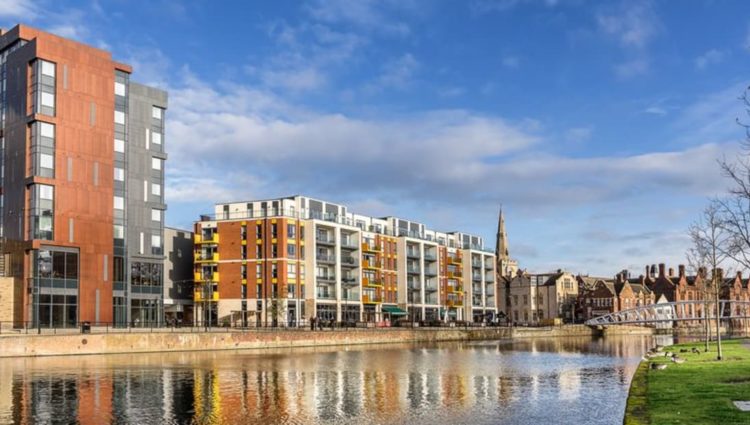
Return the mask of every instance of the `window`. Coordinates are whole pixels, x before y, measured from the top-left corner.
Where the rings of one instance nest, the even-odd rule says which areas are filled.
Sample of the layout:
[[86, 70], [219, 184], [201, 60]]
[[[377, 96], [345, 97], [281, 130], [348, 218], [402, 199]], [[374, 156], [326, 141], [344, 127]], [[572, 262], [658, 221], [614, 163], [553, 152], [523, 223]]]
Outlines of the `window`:
[[161, 222], [161, 210], [156, 209], [152, 209], [151, 212], [151, 217], [152, 221], [159, 222]]
[[31, 224], [30, 229], [32, 239], [39, 239], [52, 240], [54, 231], [53, 227], [54, 209], [54, 187], [49, 185], [35, 184], [31, 186]]
[[528, 304], [528, 297], [527, 295], [523, 295], [523, 303], [524, 305]]
[[152, 157], [152, 169], [157, 170], [161, 170], [162, 168], [162, 160], [159, 158]]
[[33, 160], [33, 175], [41, 177], [55, 178], [55, 126], [49, 123], [38, 121], [34, 121], [30, 127], [32, 162]]
[[161, 236], [159, 235], [152, 235], [151, 238], [152, 254], [161, 254]]
[[296, 279], [296, 265], [294, 264], [288, 264], [287, 267], [287, 277], [290, 279]]
[[241, 251], [241, 259], [247, 259], [247, 246], [245, 245], [241, 245], [240, 249]]
[[292, 224], [288, 224], [287, 227], [287, 237], [290, 239], [295, 239], [296, 237], [296, 225]]
[[162, 143], [162, 137], [161, 133], [155, 131], [151, 133], [152, 137], [152, 143], [159, 145]]
[[44, 75], [55, 78], [55, 64], [45, 61], [41, 60], [41, 74]]
[[258, 263], [257, 265], [256, 263], [256, 277], [257, 279], [261, 279], [262, 277], [262, 264]]
[[124, 210], [124, 199], [123, 197], [115, 196], [114, 199], [114, 209], [119, 210]]
[[161, 196], [161, 185], [156, 183], [152, 183], [152, 192], [151, 190], [152, 195], [159, 196]]
[[292, 244], [288, 244], [290, 245], [287, 245], [287, 254], [288, 258], [292, 258], [292, 259], [296, 258], [296, 246]]
[[116, 239], [124, 239], [124, 226], [115, 224], [113, 227], [113, 232], [115, 240]]
[[262, 237], [262, 226], [261, 224], [257, 224], [256, 227], [256, 239], [261, 239]]
[[56, 64], [40, 59], [38, 59], [32, 66], [32, 74], [31, 79], [33, 83], [32, 88], [32, 107], [33, 112], [50, 116], [55, 116], [55, 92], [56, 88], [55, 71]]
[[278, 254], [278, 245], [276, 244], [272, 244], [271, 255], [272, 258], [277, 258]]
[[119, 139], [115, 139], [114, 142], [114, 148], [115, 152], [124, 153], [125, 151], [125, 144], [124, 140]]
[[271, 270], [272, 278], [277, 278], [278, 276], [278, 268], [277, 264], [273, 263], [271, 266]]
[[54, 169], [54, 159], [53, 155], [47, 154], [42, 153], [40, 156], [40, 166], [41, 168]]
[[162, 119], [163, 113], [163, 109], [155, 106], [153, 107], [152, 108], [152, 118], [157, 119]]
[[114, 180], [117, 181], [124, 181], [125, 173], [124, 174], [124, 169], [116, 167], [114, 169]]
[[126, 94], [126, 89], [125, 84], [119, 82], [115, 82], [114, 89], [115, 94], [119, 96], [125, 96]]
[[121, 111], [114, 111], [114, 121], [116, 124], [120, 124], [124, 125], [125, 123], [125, 113]]

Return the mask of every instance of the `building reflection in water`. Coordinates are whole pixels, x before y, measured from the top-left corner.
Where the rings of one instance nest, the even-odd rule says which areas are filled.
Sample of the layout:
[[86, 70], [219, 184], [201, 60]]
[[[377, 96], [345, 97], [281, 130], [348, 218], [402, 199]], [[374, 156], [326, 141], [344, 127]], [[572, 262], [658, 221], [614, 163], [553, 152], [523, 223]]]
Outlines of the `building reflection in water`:
[[[508, 342], [454, 343], [419, 346], [400, 345], [349, 349], [314, 349], [290, 351], [153, 354], [134, 356], [94, 356], [62, 358], [17, 359], [0, 362], [0, 423], [76, 422], [85, 423], [123, 422], [130, 423], [399, 423], [404, 421], [442, 423], [461, 420], [492, 424], [492, 418], [551, 418], [562, 406], [585, 420], [587, 410], [615, 394], [626, 395], [629, 380], [641, 354], [654, 343], [647, 336], [602, 339], [570, 338]], [[621, 412], [614, 412], [613, 421], [620, 421]]]

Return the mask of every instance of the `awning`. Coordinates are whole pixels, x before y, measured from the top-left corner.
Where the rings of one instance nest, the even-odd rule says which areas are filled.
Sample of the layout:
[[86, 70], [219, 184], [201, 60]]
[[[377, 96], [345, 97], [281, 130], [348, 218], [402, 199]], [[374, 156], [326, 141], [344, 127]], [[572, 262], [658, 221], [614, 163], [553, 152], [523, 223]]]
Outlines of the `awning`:
[[388, 313], [393, 316], [403, 316], [407, 315], [407, 312], [397, 307], [393, 306], [383, 305], [382, 308], [382, 312], [384, 313]]

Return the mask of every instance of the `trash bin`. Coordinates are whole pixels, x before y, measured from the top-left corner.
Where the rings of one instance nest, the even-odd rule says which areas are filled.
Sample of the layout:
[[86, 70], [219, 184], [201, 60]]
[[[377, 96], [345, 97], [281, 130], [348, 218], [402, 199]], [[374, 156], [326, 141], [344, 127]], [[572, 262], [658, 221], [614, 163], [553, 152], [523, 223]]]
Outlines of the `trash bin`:
[[92, 333], [91, 332], [91, 323], [87, 321], [81, 323], [81, 333], [88, 334]]

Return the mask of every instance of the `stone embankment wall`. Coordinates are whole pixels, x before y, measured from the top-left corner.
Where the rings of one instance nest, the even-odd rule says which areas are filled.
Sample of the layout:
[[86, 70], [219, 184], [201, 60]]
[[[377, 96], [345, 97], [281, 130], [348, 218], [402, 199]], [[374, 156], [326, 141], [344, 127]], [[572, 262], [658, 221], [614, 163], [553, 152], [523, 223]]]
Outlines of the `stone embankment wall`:
[[[283, 348], [346, 345], [449, 341], [495, 340], [502, 339], [546, 337], [593, 336], [602, 335], [602, 331], [580, 325], [543, 328], [495, 328], [385, 329], [318, 331], [299, 330], [283, 331], [255, 331], [241, 332], [235, 331], [200, 333], [170, 332], [49, 335], [6, 335], [0, 338], [0, 357], [71, 355], [217, 350]], [[622, 327], [605, 333], [629, 333]]]

